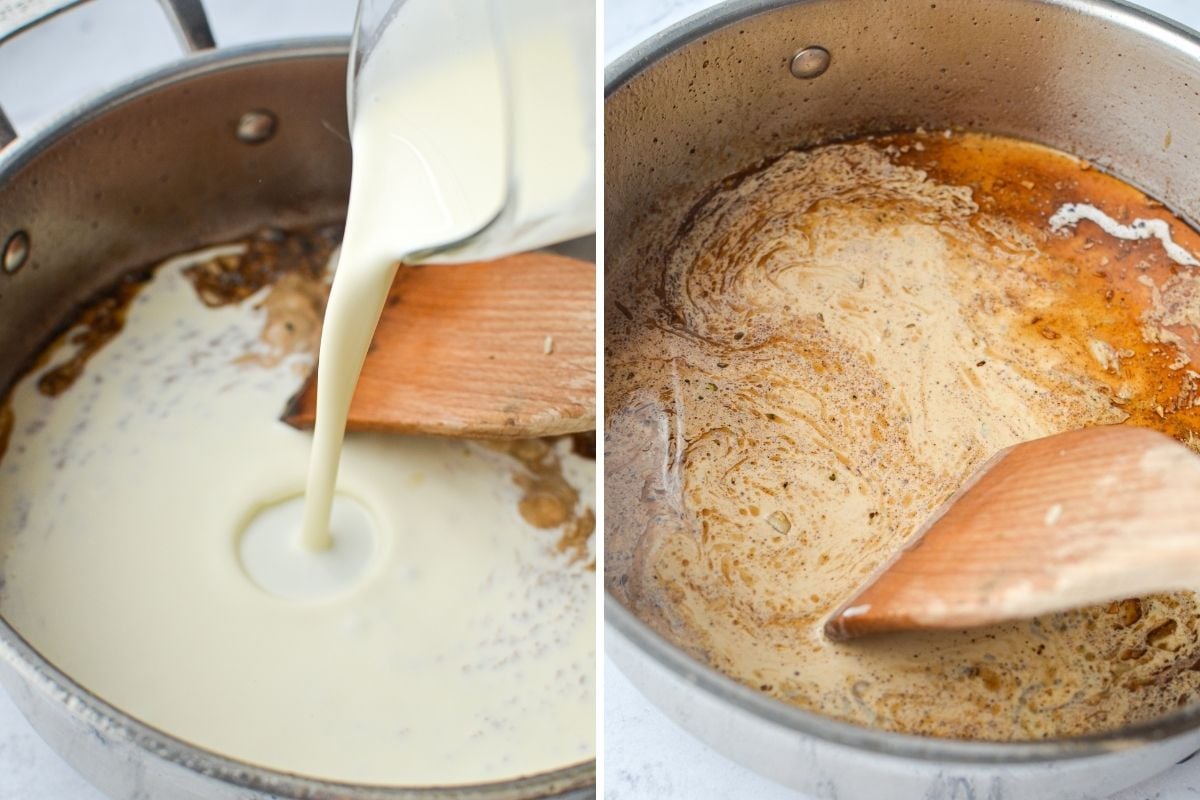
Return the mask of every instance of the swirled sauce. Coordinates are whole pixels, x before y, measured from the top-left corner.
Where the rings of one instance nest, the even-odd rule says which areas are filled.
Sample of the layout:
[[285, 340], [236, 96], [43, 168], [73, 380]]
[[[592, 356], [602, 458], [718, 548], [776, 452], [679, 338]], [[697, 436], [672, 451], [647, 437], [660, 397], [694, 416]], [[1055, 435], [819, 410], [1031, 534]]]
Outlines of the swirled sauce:
[[[606, 583], [615, 595], [669, 639], [745, 684], [797, 706], [874, 727], [946, 737], [1003, 740], [1079, 735], [1144, 720], [1191, 702], [1200, 684], [1200, 607], [1192, 593], [1147, 597], [995, 627], [950, 633], [899, 635], [837, 645], [822, 636], [823, 621], [984, 459], [1016, 442], [1088, 425], [1130, 422], [1159, 428], [1191, 444], [1195, 440], [1200, 277], [1178, 253], [1200, 254], [1200, 237], [1150, 198], [1072, 158], [1031, 144], [978, 135], [917, 132], [790, 152], [731, 179], [608, 249], [606, 335]], [[1071, 215], [1067, 204], [1088, 205], [1110, 218], [1107, 233], [1094, 215]], [[1144, 236], [1136, 219], [1154, 220]]]

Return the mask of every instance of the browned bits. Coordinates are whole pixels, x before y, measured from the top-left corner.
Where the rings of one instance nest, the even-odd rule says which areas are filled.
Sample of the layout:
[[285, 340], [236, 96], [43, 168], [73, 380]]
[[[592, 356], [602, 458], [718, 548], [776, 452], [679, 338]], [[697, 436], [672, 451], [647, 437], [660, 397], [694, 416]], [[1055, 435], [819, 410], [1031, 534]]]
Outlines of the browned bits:
[[572, 451], [578, 456], [594, 461], [596, 457], [596, 431], [587, 431], [572, 435]]
[[318, 352], [322, 322], [328, 294], [328, 286], [325, 281], [305, 274], [293, 272], [281, 275], [272, 283], [266, 295], [257, 307], [264, 311], [266, 317], [260, 339], [266, 347], [266, 352], [250, 352], [239, 358], [239, 363], [273, 367], [289, 355], [300, 353], [314, 355]]
[[[239, 302], [286, 275], [302, 276], [305, 284], [295, 292], [281, 292], [278, 296], [284, 298], [275, 309], [270, 298], [265, 301], [269, 318], [263, 341], [283, 354], [309, 349], [319, 336], [319, 321], [324, 301], [321, 280], [338, 235], [334, 228], [285, 231], [265, 229], [247, 240], [245, 254], [218, 256], [184, 270], [202, 302], [213, 307]], [[90, 358], [123, 329], [128, 306], [150, 277], [150, 270], [144, 269], [127, 274], [111, 289], [85, 307], [74, 319], [63, 345], [74, 349], [71, 356], [39, 377], [38, 388], [43, 395], [57, 396], [66, 391], [83, 373]], [[306, 292], [313, 297], [302, 313], [297, 311], [295, 298]], [[250, 359], [260, 361], [267, 357], [257, 356]]]
[[110, 291], [82, 311], [67, 334], [66, 346], [75, 348], [74, 353], [65, 361], [41, 374], [37, 384], [40, 393], [54, 398], [66, 391], [82, 374], [89, 359], [117, 335], [123, 328], [128, 306], [150, 277], [146, 272], [127, 275]]
[[[581, 513], [567, 523], [556, 547], [559, 552], [571, 552], [574, 560], [581, 560], [588, 553], [588, 542], [595, 532], [595, 512], [590, 508], [585, 508]], [[594, 560], [590, 565], [593, 570], [595, 566]]]
[[[588, 556], [588, 543], [595, 530], [595, 516], [592, 508], [580, 507], [578, 491], [563, 476], [561, 461], [555, 447], [555, 439], [527, 439], [481, 443], [490, 450], [505, 455], [517, 463], [518, 468], [513, 477], [514, 482], [524, 493], [518, 504], [518, 511], [531, 526], [544, 530], [561, 529], [556, 547], [558, 551], [571, 553], [572, 561], [581, 561]], [[578, 447], [581, 439], [577, 436], [571, 439], [572, 448]], [[586, 435], [582, 441], [586, 444]]]
[[1142, 608], [1139, 599], [1131, 598], [1110, 604], [1108, 612], [1116, 614], [1119, 622], [1122, 626], [1127, 627], [1132, 625], [1142, 618]]
[[525, 495], [519, 502], [519, 511], [526, 521], [535, 527], [546, 529], [557, 527], [564, 524], [570, 517], [570, 510], [565, 503], [563, 498], [550, 491], [538, 490], [528, 490]]
[[1146, 643], [1151, 646], [1159, 647], [1164, 645], [1164, 642], [1175, 634], [1178, 627], [1177, 622], [1173, 619], [1170, 619], [1158, 625], [1149, 631], [1146, 635]]
[[312, 278], [318, 278], [323, 275], [336, 242], [333, 230], [298, 229], [284, 233], [275, 229], [265, 229], [246, 241], [246, 250], [243, 254], [219, 256], [188, 268], [184, 274], [188, 277], [202, 302], [213, 307], [240, 302], [286, 274], [295, 273]]
[[1042, 327], [1039, 332], [1045, 338], [1049, 340], [1055, 340], [1060, 338], [1061, 334], [1054, 330], [1048, 327]]
[[991, 667], [984, 665], [975, 665], [968, 668], [966, 672], [967, 676], [973, 678], [978, 679], [989, 692], [996, 692], [1002, 687], [1002, 680], [999, 674]]
[[10, 406], [6, 402], [0, 409], [0, 458], [2, 458], [7, 449], [8, 444], [14, 424], [14, 416]]

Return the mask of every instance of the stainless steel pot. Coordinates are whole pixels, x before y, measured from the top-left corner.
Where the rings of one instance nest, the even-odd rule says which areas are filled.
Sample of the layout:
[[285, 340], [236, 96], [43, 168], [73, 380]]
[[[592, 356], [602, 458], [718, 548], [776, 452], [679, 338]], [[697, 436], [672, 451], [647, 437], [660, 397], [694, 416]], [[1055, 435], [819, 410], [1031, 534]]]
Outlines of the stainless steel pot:
[[[692, 199], [714, 182], [784, 150], [862, 133], [927, 126], [989, 131], [1041, 142], [1093, 161], [1162, 200], [1187, 219], [1200, 219], [1200, 38], [1148, 12], [1107, 0], [731, 0], [668, 29], [618, 59], [606, 72], [605, 161], [606, 276], [615, 276], [623, 259], [653, 269], [653, 254], [631, 252], [624, 247], [640, 224], [677, 226]], [[611, 595], [605, 605], [607, 651], [636, 686], [674, 720], [713, 748], [775, 780], [824, 798], [1076, 798], [1106, 796], [1168, 767], [1200, 747], [1200, 706], [1191, 706], [1156, 722], [1084, 739], [1005, 744], [950, 741], [889, 733], [835, 721], [772, 700], [702, 665], [652, 631]]]
[[[344, 216], [350, 169], [345, 104], [347, 42], [339, 39], [216, 50], [198, 1], [163, 2], [192, 54], [181, 62], [122, 87], [70, 113], [45, 130], [9, 141], [15, 134], [0, 114], [0, 386], [7, 386], [70, 310], [125, 272], [197, 246], [229, 240], [268, 224], [280, 226], [337, 222]], [[502, 783], [446, 788], [364, 787], [301, 778], [234, 761], [190, 745], [146, 725], [97, 698], [46, 661], [0, 617], [0, 680], [35, 728], [70, 763], [107, 795], [124, 800], [253, 800], [278, 797], [314, 800], [510, 800], [552, 797], [581, 798], [594, 796], [594, 761]]]

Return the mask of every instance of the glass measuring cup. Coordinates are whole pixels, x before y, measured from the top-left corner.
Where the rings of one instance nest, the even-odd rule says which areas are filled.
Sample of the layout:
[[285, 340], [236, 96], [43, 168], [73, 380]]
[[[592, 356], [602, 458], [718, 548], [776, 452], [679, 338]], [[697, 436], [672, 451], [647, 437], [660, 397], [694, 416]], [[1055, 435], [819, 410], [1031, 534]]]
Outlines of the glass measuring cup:
[[[416, 105], [404, 122], [406, 140], [394, 146], [420, 151], [420, 158], [438, 162], [439, 175], [465, 170], [490, 170], [495, 177], [482, 192], [478, 176], [457, 183], [473, 185], [472, 196], [457, 195], [453, 184], [445, 188], [446, 216], [456, 218], [460, 235], [464, 216], [474, 222], [472, 234], [450, 239], [433, 218], [421, 249], [412, 251], [411, 236], [404, 244], [408, 251], [393, 254], [408, 261], [455, 262], [490, 259], [547, 246], [595, 231], [595, 84], [594, 3], [590, 0], [360, 0], [347, 86], [351, 130], [358, 110], [382, 97], [399, 70], [428, 70], [430, 63], [469, 63], [472, 70], [471, 123], [420, 142], [420, 117], [446, 113], [449, 104], [462, 103], [463, 98], [432, 95]], [[399, 184], [390, 191], [405, 191]]]

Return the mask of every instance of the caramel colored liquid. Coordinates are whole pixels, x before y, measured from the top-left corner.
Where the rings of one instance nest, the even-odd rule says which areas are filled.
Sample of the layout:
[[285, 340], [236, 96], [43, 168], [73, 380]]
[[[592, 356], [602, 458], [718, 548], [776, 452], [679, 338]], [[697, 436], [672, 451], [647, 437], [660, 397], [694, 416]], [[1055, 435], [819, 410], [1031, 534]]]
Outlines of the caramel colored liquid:
[[838, 718], [887, 729], [949, 737], [1000, 740], [1080, 735], [1151, 718], [1192, 701], [1200, 684], [1200, 607], [1191, 593], [1154, 596], [978, 630], [882, 637], [849, 644], [832, 644], [820, 632], [827, 615], [899, 547], [984, 459], [1017, 442], [1093, 424], [1131, 423], [1158, 428], [1191, 445], [1199, 427], [1193, 359], [1200, 340], [1200, 277], [1167, 258], [1161, 242], [1115, 240], [1090, 221], [1053, 233], [1048, 220], [1065, 203], [1091, 203], [1122, 223], [1154, 217], [1169, 220], [1175, 243], [1200, 253], [1200, 237], [1152, 199], [1072, 158], [1031, 144], [987, 136], [916, 133], [882, 137], [787, 154], [725, 183], [665, 225], [648, 221], [632, 241], [609, 244], [606, 346], [606, 584], [615, 595], [665, 636], [735, 678], [779, 699]]
[[[1200, 426], [1200, 414], [1195, 407], [1197, 377], [1189, 371], [1200, 356], [1200, 304], [1192, 293], [1195, 269], [1174, 263], [1156, 240], [1130, 241], [1107, 236], [1095, 225], [1083, 222], [1071, 236], [1046, 236], [1037, 246], [1047, 257], [1030, 261], [1030, 273], [1053, 286], [1056, 303], [1029, 317], [1027, 335], [1062, 338], [1058, 345], [1119, 399], [1123, 387], [1129, 396], [1120, 404], [1132, 424], [1156, 428], [1189, 443]], [[1119, 220], [1161, 219], [1171, 224], [1173, 240], [1193, 254], [1200, 253], [1200, 235], [1153, 199], [1133, 187], [1080, 161], [1025, 143], [991, 137], [960, 136], [950, 139], [927, 137], [924, 151], [909, 150], [897, 160], [928, 172], [930, 179], [970, 187], [984, 213], [1007, 217], [1034, 236], [1047, 232], [1046, 220], [1065, 204], [1084, 200]], [[1089, 352], [1089, 342], [1098, 339], [1127, 354], [1120, 357], [1120, 370], [1104, 369]], [[898, 146], [916, 143], [911, 136], [890, 137]], [[1147, 336], [1146, 316], [1151, 317], [1149, 330], [1162, 329], [1167, 336]]]

